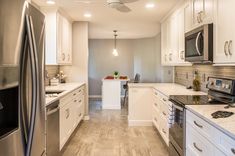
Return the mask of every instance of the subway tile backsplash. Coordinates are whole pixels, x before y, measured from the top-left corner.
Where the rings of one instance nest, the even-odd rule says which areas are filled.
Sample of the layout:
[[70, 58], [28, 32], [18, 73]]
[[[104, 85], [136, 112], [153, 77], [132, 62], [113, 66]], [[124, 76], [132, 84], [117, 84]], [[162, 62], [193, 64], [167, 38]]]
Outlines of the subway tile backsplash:
[[45, 85], [49, 85], [49, 79], [50, 79], [56, 76], [56, 75], [59, 71], [59, 66], [55, 65], [47, 65], [46, 68], [46, 70], [48, 73], [49, 78], [46, 78], [45, 83]]
[[192, 85], [193, 78], [193, 74], [196, 69], [198, 71], [201, 84], [201, 90], [203, 91], [207, 91], [206, 86], [207, 82], [207, 78], [210, 76], [223, 77], [235, 78], [235, 67], [229, 66], [221, 66], [203, 65], [195, 65], [191, 66], [185, 66], [175, 67], [175, 82], [179, 84], [187, 86]]

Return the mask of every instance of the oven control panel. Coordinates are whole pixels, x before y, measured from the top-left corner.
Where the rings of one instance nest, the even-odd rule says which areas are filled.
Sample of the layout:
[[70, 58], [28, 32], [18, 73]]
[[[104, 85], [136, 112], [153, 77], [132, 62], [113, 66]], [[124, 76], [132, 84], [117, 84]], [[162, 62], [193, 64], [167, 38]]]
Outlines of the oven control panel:
[[234, 80], [232, 79], [223, 78], [209, 77], [208, 79], [207, 88], [213, 90], [219, 91], [225, 93], [233, 95], [235, 95], [235, 78]]

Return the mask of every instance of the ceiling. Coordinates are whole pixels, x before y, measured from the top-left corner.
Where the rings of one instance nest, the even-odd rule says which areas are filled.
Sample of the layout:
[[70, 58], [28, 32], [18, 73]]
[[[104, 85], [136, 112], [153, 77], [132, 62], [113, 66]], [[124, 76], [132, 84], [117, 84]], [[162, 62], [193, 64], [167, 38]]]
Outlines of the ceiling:
[[[75, 21], [89, 21], [89, 38], [113, 38], [113, 30], [118, 30], [118, 38], [143, 38], [150, 37], [154, 36], [160, 32], [160, 21], [176, 4], [180, 0], [140, 0], [136, 2], [126, 4], [132, 11], [128, 13], [123, 13], [111, 8], [107, 5], [106, 0], [55, 0], [56, 2], [55, 6], [59, 7], [63, 10]], [[46, 4], [46, 0], [32, 0], [40, 6], [49, 6]], [[155, 4], [154, 8], [147, 9], [145, 6], [147, 2], [151, 2]], [[82, 16], [87, 12], [92, 14], [92, 17], [88, 18]], [[81, 1], [89, 1], [86, 3], [81, 3]]]

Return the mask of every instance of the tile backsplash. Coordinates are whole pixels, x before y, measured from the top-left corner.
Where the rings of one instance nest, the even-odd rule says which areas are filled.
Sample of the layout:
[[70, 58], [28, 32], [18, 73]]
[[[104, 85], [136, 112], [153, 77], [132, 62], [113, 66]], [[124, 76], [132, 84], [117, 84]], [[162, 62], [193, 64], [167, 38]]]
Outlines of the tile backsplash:
[[46, 70], [48, 73], [49, 78], [46, 78], [45, 84], [48, 85], [49, 85], [49, 79], [50, 79], [56, 76], [56, 75], [59, 71], [59, 66], [57, 65], [47, 65], [46, 68]]
[[193, 78], [193, 74], [196, 69], [198, 71], [201, 84], [201, 90], [203, 91], [207, 91], [206, 87], [207, 79], [209, 76], [224, 77], [235, 78], [235, 67], [229, 66], [221, 66], [203, 65], [195, 65], [191, 66], [185, 66], [175, 67], [175, 82], [186, 86], [191, 85], [192, 85]]

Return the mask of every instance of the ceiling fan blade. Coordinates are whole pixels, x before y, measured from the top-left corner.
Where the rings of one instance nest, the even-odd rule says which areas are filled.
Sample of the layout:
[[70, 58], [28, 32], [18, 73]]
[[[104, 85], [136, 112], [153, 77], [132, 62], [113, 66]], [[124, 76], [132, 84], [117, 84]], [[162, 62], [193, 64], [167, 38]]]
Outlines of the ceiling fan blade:
[[121, 0], [122, 3], [132, 3], [137, 1], [139, 0]]
[[130, 12], [132, 10], [130, 8], [124, 5], [121, 6], [117, 8], [116, 9], [121, 12]]

